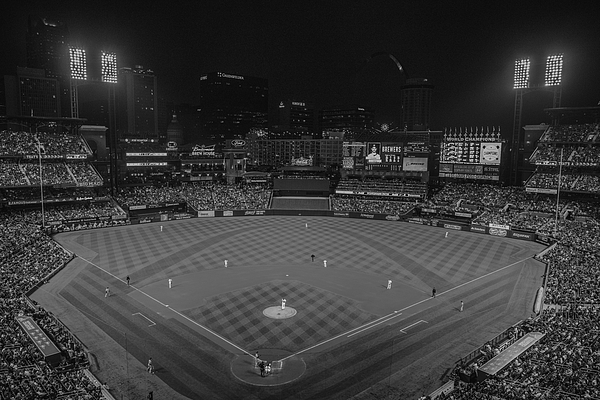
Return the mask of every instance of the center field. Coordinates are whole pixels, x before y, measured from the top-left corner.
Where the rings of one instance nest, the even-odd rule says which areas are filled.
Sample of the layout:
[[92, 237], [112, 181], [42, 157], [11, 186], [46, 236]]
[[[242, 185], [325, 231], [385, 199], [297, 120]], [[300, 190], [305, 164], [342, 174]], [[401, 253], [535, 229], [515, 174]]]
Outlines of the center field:
[[[150, 224], [58, 234], [54, 239], [79, 256], [32, 297], [60, 317], [84, 342], [98, 359], [94, 372], [126, 398], [136, 398], [149, 387], [163, 398], [222, 399], [272, 399], [361, 398], [360, 393], [375, 385], [380, 393], [386, 390], [398, 396], [418, 396], [435, 388], [454, 362], [517, 321], [530, 316], [536, 288], [540, 285], [544, 266], [530, 258], [543, 249], [539, 244], [451, 230], [447, 238], [443, 229], [397, 222], [308, 217], [263, 217], [176, 220], [162, 224]], [[231, 373], [231, 362], [263, 349], [273, 349], [300, 357], [307, 366], [304, 374], [292, 383], [260, 388], [240, 381]], [[288, 320], [273, 320], [262, 315], [265, 308], [278, 305], [283, 297], [299, 313]], [[157, 375], [149, 378], [139, 373], [149, 357], [153, 357]], [[105, 299], [104, 290], [108, 285], [114, 295]], [[461, 300], [465, 302], [465, 312], [456, 310]], [[436, 288], [438, 297], [431, 298], [432, 287]], [[391, 290], [386, 289], [388, 279], [393, 281]], [[132, 283], [128, 288], [125, 279], [128, 275]]]

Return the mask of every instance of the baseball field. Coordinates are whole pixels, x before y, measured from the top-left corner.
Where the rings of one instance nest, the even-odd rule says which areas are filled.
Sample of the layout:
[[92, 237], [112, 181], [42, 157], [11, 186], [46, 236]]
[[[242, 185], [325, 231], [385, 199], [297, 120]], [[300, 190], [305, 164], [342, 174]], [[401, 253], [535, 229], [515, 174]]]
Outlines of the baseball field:
[[[89, 349], [93, 373], [108, 386], [116, 399], [144, 399], [151, 390], [155, 399], [413, 399], [433, 391], [444, 382], [457, 361], [516, 322], [531, 316], [535, 292], [541, 284], [545, 266], [531, 258], [544, 248], [537, 243], [464, 232], [443, 229], [400, 222], [297, 216], [257, 216], [245, 217], [193, 219], [56, 234], [55, 240], [77, 255], [74, 260], [30, 297], [59, 317]], [[255, 364], [255, 354], [277, 368], [263, 378]], [[155, 374], [147, 373], [146, 364], [151, 356]], [[104, 297], [107, 286], [112, 296]]]

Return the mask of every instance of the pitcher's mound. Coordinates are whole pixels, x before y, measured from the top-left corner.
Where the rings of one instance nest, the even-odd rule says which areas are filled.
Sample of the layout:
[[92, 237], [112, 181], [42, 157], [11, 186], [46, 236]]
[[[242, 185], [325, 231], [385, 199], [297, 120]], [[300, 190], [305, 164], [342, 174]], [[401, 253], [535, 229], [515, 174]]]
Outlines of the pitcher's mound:
[[282, 310], [280, 306], [273, 306], [267, 308], [263, 310], [263, 314], [269, 318], [278, 319], [284, 319], [291, 318], [297, 314], [297, 310], [291, 307], [287, 307]]

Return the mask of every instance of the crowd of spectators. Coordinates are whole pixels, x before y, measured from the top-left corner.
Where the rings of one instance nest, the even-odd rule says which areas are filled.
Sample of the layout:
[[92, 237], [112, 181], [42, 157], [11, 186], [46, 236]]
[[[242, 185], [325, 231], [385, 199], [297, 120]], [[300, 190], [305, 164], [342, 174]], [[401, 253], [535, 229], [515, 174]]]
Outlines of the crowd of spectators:
[[[539, 317], [528, 320], [524, 325], [526, 330], [546, 334], [540, 341], [493, 377], [475, 384], [458, 383], [450, 394], [440, 395], [436, 399], [600, 399], [600, 324], [600, 291], [600, 241], [599, 204], [592, 200], [582, 202], [578, 196], [559, 201], [559, 218], [556, 219], [556, 197], [524, 192], [515, 196], [515, 188], [497, 188], [489, 191], [492, 197], [487, 202], [495, 207], [484, 207], [484, 211], [474, 222], [484, 224], [490, 223], [537, 231], [554, 236], [557, 243], [537, 258], [548, 264], [548, 270], [544, 303], [546, 308]], [[474, 184], [442, 189], [439, 193], [441, 200], [433, 196], [432, 202], [458, 203], [457, 198], [467, 198], [462, 190], [474, 193], [489, 190], [487, 186]], [[473, 363], [459, 366], [464, 370], [457, 369], [456, 376], [472, 374], [482, 364], [480, 359], [479, 365]], [[510, 193], [508, 197], [494, 194]]]
[[370, 180], [344, 179], [337, 184], [336, 191], [341, 191], [345, 193], [350, 191], [360, 193], [386, 193], [391, 196], [406, 196], [411, 195], [416, 198], [423, 199], [426, 197], [428, 188], [426, 183], [401, 180], [397, 179], [380, 180]]
[[8, 187], [13, 186], [24, 186], [31, 185], [24, 172], [17, 163], [10, 161], [0, 160], [0, 186]]
[[42, 154], [47, 155], [86, 154], [90, 154], [88, 149], [83, 140], [80, 136], [68, 133], [44, 132], [38, 132], [36, 133], [21, 131], [4, 130], [0, 132], [0, 156], [9, 156], [38, 155], [38, 142]]
[[[102, 398], [100, 387], [88, 379], [82, 370], [90, 365], [83, 345], [49, 312], [33, 303], [23, 295], [33, 287], [41, 283], [73, 257], [41, 231], [39, 217], [36, 213], [24, 211], [0, 212], [0, 399], [34, 400], [49, 398], [93, 400]], [[50, 366], [17, 322], [16, 317], [24, 315], [31, 316], [62, 353], [59, 366]]]
[[185, 202], [196, 210], [225, 210], [248, 209], [264, 209], [268, 208], [271, 192], [260, 185], [239, 184], [230, 185], [214, 182], [208, 183], [198, 183], [167, 187], [144, 186], [120, 188], [116, 198], [123, 207], [145, 204], [157, 204]]
[[545, 333], [543, 337], [513, 362], [493, 376], [482, 382], [467, 384], [457, 383], [452, 394], [439, 396], [436, 399], [468, 400], [473, 399], [517, 399], [521, 400], [548, 399], [600, 399], [600, 368], [597, 360], [600, 355], [600, 332], [597, 327], [600, 316], [600, 307], [574, 305], [563, 309], [551, 308], [544, 310], [538, 318], [527, 320], [523, 325], [524, 330]]
[[[528, 193], [522, 188], [491, 185], [450, 183], [435, 192], [427, 202], [419, 205], [447, 210], [475, 210], [479, 212], [473, 222], [481, 224], [497, 224], [552, 235], [558, 242], [537, 258], [548, 264], [547, 285], [545, 301], [547, 308], [539, 317], [526, 321], [511, 340], [528, 331], [538, 331], [546, 335], [540, 341], [495, 376], [481, 383], [457, 385], [453, 393], [444, 396], [449, 399], [482, 399], [495, 398], [518, 399], [600, 398], [599, 376], [600, 342], [600, 293], [597, 289], [600, 285], [600, 208], [594, 200], [581, 201], [577, 198], [561, 198], [557, 219], [555, 196]], [[0, 343], [0, 387], [14, 398], [32, 398], [32, 393], [67, 393], [70, 389], [97, 399], [97, 388], [77, 372], [87, 364], [81, 345], [46, 310], [30, 306], [22, 294], [72, 257], [40, 231], [41, 210], [0, 213], [2, 229], [0, 245], [0, 265], [2, 292], [0, 299], [2, 305]], [[121, 189], [116, 198], [124, 206], [178, 202], [186, 202], [198, 210], [239, 209], [267, 209], [271, 193], [262, 186], [211, 184], [196, 183], [172, 187], [138, 187]], [[14, 315], [30, 314], [59, 345], [64, 357], [61, 367], [57, 369], [46, 365], [15, 324]], [[387, 198], [334, 195], [331, 200], [333, 210], [402, 215], [415, 206], [413, 202], [391, 201]], [[46, 219], [51, 220], [104, 217], [118, 215], [120, 208], [108, 201], [77, 205], [65, 204], [47, 209]], [[481, 346], [476, 362], [461, 366], [463, 375], [473, 374], [481, 365], [501, 351], [500, 344], [490, 342]]]
[[[44, 185], [67, 185], [87, 187], [101, 186], [104, 183], [102, 178], [89, 163], [83, 162], [75, 162], [71, 163], [59, 162], [42, 162], [42, 177]], [[40, 185], [40, 167], [39, 163], [32, 160], [31, 162], [18, 162], [3, 160], [0, 163], [0, 186], [8, 187]]]
[[540, 139], [540, 142], [594, 142], [598, 140], [599, 128], [599, 124], [593, 124], [556, 125], [549, 126]]
[[331, 197], [331, 208], [335, 211], [349, 211], [365, 213], [371, 213], [397, 215], [403, 215], [415, 207], [415, 203], [406, 202], [382, 197], [375, 197], [367, 198], [354, 196], [340, 195], [335, 195]]
[[[595, 193], [600, 193], [600, 181], [598, 175], [592, 174], [577, 173], [575, 170], [568, 170], [560, 174], [561, 188], [562, 191], [571, 191]], [[554, 172], [537, 171], [527, 182], [525, 187], [530, 188], [537, 188], [554, 190], [558, 190], [559, 173]]]

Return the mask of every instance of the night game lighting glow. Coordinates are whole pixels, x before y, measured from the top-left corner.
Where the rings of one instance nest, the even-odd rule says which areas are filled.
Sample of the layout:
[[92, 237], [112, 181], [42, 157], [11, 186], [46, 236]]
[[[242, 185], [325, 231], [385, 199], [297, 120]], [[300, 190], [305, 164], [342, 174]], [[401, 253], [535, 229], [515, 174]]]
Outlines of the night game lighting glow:
[[101, 78], [102, 82], [111, 83], [117, 83], [117, 58], [116, 53], [112, 52], [104, 52], [103, 50], [101, 57], [101, 62], [102, 74]]
[[521, 59], [517, 59], [515, 62], [514, 77], [514, 89], [521, 89], [529, 87], [530, 71], [530, 62], [529, 58], [525, 58]]
[[546, 61], [545, 78], [545, 86], [556, 86], [560, 85], [562, 80], [563, 58], [563, 54], [557, 54], [548, 56]]
[[70, 63], [71, 79], [86, 80], [87, 78], [86, 57], [86, 53], [84, 49], [73, 47], [69, 48], [70, 59]]

